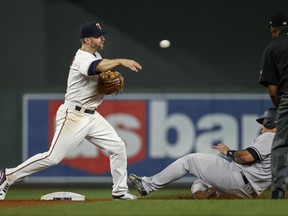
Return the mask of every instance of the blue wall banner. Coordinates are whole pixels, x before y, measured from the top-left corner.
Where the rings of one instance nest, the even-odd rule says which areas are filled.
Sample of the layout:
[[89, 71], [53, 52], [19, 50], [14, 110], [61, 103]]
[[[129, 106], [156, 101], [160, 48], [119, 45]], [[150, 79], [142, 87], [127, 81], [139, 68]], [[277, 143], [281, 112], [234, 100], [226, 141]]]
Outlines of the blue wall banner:
[[[147, 176], [155, 174], [180, 157], [195, 152], [218, 153], [211, 146], [220, 142], [227, 144], [232, 149], [240, 149], [248, 147], [260, 132], [260, 125], [254, 120], [268, 108], [273, 107], [269, 97], [263, 94], [124, 94], [107, 98], [97, 110], [110, 122], [127, 145], [128, 165], [128, 173], [134, 172], [141, 176]], [[104, 182], [111, 178], [109, 163], [109, 159], [106, 152], [92, 145], [85, 139], [78, 147], [68, 154], [66, 158], [59, 164], [31, 176], [25, 181], [36, 182], [57, 182], [61, 181], [68, 182]], [[23, 161], [36, 154], [48, 151], [54, 132], [54, 123], [56, 111], [65, 98], [63, 94], [25, 94], [23, 98]]]

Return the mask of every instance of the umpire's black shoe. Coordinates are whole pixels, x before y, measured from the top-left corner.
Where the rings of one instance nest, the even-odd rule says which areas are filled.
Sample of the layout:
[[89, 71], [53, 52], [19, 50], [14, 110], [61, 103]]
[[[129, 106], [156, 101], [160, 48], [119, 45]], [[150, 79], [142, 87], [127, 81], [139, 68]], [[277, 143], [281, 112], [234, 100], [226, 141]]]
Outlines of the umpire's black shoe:
[[271, 199], [285, 199], [285, 192], [283, 190], [279, 189], [279, 190], [272, 191], [272, 193], [270, 197], [268, 198]]
[[138, 191], [142, 196], [146, 196], [148, 194], [143, 185], [142, 180], [141, 178], [134, 174], [130, 174], [129, 177], [129, 179], [133, 185]]

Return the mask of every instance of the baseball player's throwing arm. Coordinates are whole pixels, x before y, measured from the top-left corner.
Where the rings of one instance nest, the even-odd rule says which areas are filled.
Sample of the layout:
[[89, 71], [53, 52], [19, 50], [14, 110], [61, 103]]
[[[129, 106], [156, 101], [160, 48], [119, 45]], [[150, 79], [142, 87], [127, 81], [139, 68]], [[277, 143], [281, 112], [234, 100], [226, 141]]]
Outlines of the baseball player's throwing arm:
[[127, 59], [102, 59], [97, 66], [96, 69], [98, 71], [104, 72], [112, 69], [117, 66], [123, 66], [130, 69], [131, 70], [135, 72], [137, 72], [142, 69], [142, 66], [140, 64], [133, 60]]

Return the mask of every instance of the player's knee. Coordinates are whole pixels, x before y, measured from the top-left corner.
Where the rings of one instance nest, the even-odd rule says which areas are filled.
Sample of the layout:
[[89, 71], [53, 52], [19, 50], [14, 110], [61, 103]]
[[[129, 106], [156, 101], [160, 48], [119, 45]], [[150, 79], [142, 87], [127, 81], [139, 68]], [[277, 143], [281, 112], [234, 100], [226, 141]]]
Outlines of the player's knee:
[[117, 155], [121, 157], [126, 158], [126, 156], [127, 156], [125, 143], [124, 142], [116, 146], [111, 153], [112, 154]]
[[181, 160], [182, 161], [186, 161], [184, 162], [190, 161], [193, 157], [194, 159], [194, 154], [189, 154], [187, 155], [186, 155], [180, 158]]
[[193, 154], [189, 154], [187, 155], [182, 157], [177, 160], [177, 163], [181, 164], [183, 168], [184, 169], [188, 171], [190, 171], [191, 157], [193, 158]]

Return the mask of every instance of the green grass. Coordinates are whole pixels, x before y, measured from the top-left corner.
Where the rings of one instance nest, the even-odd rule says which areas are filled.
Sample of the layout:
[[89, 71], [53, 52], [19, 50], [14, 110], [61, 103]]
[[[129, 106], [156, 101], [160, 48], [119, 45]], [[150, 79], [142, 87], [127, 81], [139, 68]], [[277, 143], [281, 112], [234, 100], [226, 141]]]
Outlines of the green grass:
[[[191, 195], [189, 187], [185, 188], [165, 188], [141, 199], [132, 201], [111, 201], [111, 188], [107, 187], [103, 188], [65, 188], [54, 187], [49, 188], [29, 187], [11, 188], [9, 191], [6, 200], [13, 203], [13, 200], [26, 200], [28, 199], [39, 200], [42, 195], [57, 191], [69, 191], [79, 193], [85, 195], [87, 199], [94, 199], [91, 201], [80, 202], [64, 201], [56, 202], [51, 200], [49, 204], [39, 201], [36, 206], [32, 203], [24, 206], [20, 203], [13, 207], [2, 206], [0, 200], [0, 215], [16, 215], [42, 216], [58, 215], [63, 216], [67, 215], [72, 216], [96, 216], [100, 215], [111, 216], [123, 215], [128, 216], [164, 215], [168, 216], [173, 215], [213, 215], [230, 216], [237, 215], [246, 216], [257, 215], [261, 216], [276, 215], [288, 215], [288, 200], [269, 200], [267, 198], [270, 193], [269, 191], [263, 194], [262, 199], [250, 200], [194, 200], [190, 199]], [[135, 190], [131, 189], [130, 192], [137, 194]]]

